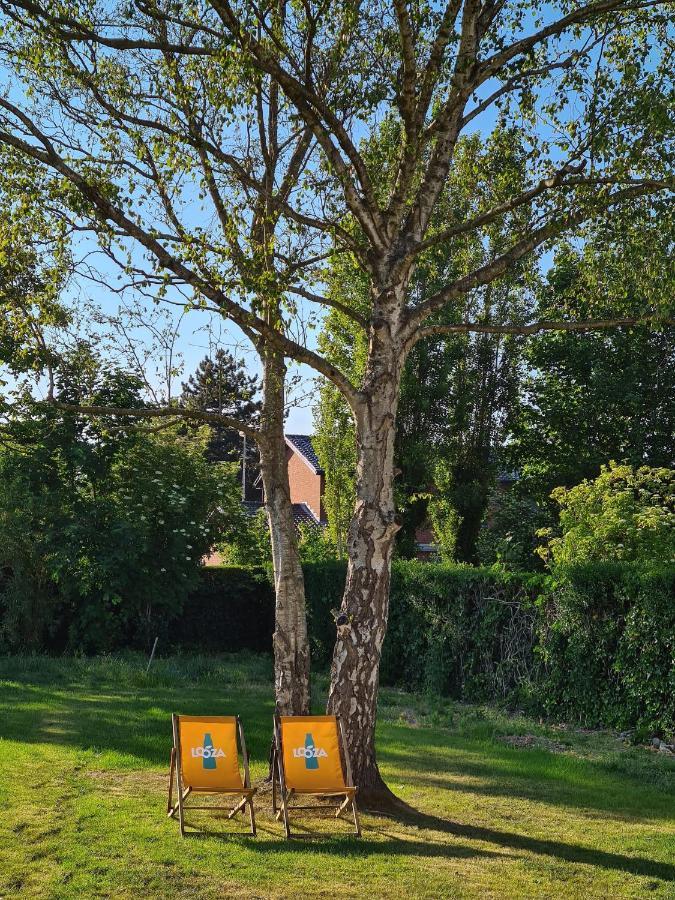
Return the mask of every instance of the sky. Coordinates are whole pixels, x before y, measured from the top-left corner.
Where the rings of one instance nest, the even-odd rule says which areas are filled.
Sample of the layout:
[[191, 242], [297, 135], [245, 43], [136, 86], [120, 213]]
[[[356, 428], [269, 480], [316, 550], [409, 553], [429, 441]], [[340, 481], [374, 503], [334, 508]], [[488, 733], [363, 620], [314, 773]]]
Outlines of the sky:
[[[217, 320], [203, 311], [192, 311], [184, 314], [180, 307], [181, 297], [169, 293], [168, 298], [178, 305], [161, 305], [166, 316], [165, 327], [178, 327], [173, 349], [173, 364], [177, 371], [173, 374], [173, 395], [180, 391], [180, 385], [197, 367], [200, 360], [217, 346], [222, 346], [244, 361], [249, 373], [259, 373], [260, 367], [256, 354], [234, 324], [222, 319]], [[118, 275], [112, 263], [95, 253], [92, 239], [82, 235], [75, 250], [80, 257], [85, 257], [100, 270], [100, 283], [83, 279], [72, 282], [67, 293], [68, 298], [82, 310], [89, 303], [108, 315], [115, 315], [121, 299], [115, 292]], [[291, 391], [287, 431], [299, 433], [309, 433], [313, 430], [311, 402], [316, 398], [315, 375], [311, 369], [291, 363], [289, 382], [299, 376], [299, 382]], [[150, 328], [138, 327], [130, 329], [131, 339], [141, 356], [151, 347], [153, 339]], [[147, 378], [160, 391], [164, 377], [162, 371], [163, 359], [150, 354]], [[475, 120], [469, 130], [487, 134], [495, 125], [495, 110], [491, 110]], [[86, 324], [86, 316], [82, 315], [78, 324], [83, 332], [93, 327]], [[313, 347], [316, 341], [316, 331], [309, 331], [308, 346]], [[94, 334], [100, 335], [106, 330], [104, 326], [93, 326]], [[550, 262], [550, 256], [541, 261], [545, 269]], [[154, 309], [149, 299], [146, 304], [149, 309]], [[487, 84], [485, 90], [491, 89]]]

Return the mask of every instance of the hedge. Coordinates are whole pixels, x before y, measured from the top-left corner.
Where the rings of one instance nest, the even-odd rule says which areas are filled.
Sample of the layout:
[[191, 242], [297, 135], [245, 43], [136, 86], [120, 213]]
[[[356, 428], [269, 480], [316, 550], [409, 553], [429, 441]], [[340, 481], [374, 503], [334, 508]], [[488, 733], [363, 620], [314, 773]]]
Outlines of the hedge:
[[[592, 726], [601, 724], [669, 733], [675, 732], [675, 568], [647, 572], [628, 564], [594, 564], [576, 568], [555, 577], [468, 567], [398, 561], [393, 564], [389, 624], [381, 666], [381, 683], [474, 702], [499, 701]], [[172, 632], [183, 645], [207, 650], [269, 649], [272, 641], [274, 596], [269, 578], [263, 571], [232, 568], [205, 568], [201, 586], [191, 597]], [[336, 634], [331, 609], [338, 608], [346, 574], [344, 562], [313, 563], [304, 566], [313, 667], [322, 670], [328, 667]]]
[[244, 649], [255, 651], [270, 651], [274, 624], [274, 591], [267, 572], [261, 569], [229, 567], [206, 567], [201, 570], [200, 584], [196, 591], [191, 593], [180, 617], [171, 627], [171, 643], [187, 649], [198, 649], [202, 651], [233, 652]]
[[[544, 586], [545, 577], [535, 575], [514, 575], [487, 569], [420, 563], [416, 561], [396, 561], [392, 568], [389, 623], [381, 667], [381, 681], [386, 684], [450, 695], [471, 700], [503, 699], [527, 692], [537, 664], [533, 654], [534, 635], [537, 618], [535, 599]], [[344, 563], [310, 564], [304, 567], [313, 660], [321, 666], [330, 661], [336, 630], [329, 610], [339, 606], [345, 579]]]
[[669, 566], [659, 570], [644, 571], [633, 565], [617, 563], [594, 563], [569, 569], [551, 585], [546, 595], [538, 635], [538, 647], [543, 663], [538, 695], [545, 711], [589, 725], [603, 724], [623, 728], [636, 728], [647, 732], [657, 730], [670, 735], [675, 734], [675, 568]]

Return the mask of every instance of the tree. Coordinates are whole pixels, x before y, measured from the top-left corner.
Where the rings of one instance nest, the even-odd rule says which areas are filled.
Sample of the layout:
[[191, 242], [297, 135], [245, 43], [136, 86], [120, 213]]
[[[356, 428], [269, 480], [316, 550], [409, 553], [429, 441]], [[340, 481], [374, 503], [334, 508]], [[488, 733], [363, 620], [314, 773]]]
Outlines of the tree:
[[[7, 148], [9, 171], [29, 161], [52, 174], [51, 204], [62, 204], [79, 228], [90, 229], [107, 248], [132, 248], [128, 267], [146, 282], [185, 286], [239, 325], [261, 351], [311, 365], [345, 394], [356, 422], [356, 500], [348, 535], [349, 564], [332, 669], [328, 708], [344, 717], [356, 778], [366, 796], [383, 792], [374, 747], [379, 661], [387, 625], [390, 565], [397, 530], [393, 460], [400, 381], [406, 357], [418, 342], [435, 335], [474, 332], [532, 335], [543, 330], [609, 329], [636, 320], [635, 315], [540, 321], [442, 321], [443, 310], [465, 307], [466, 294], [481, 292], [546, 243], [594, 218], [630, 214], [632, 203], [649, 194], [655, 210], [673, 194], [670, 166], [672, 71], [669, 49], [669, 3], [650, 0], [593, 0], [570, 8], [553, 0], [449, 1], [438, 8], [417, 7], [400, 0], [355, 7], [352, 2], [255, 7], [246, 1], [128, 3], [111, 15], [106, 3], [69, 1], [56, 8], [3, 0], [3, 68], [14, 80], [14, 90], [0, 99], [0, 143]], [[526, 187], [513, 184], [506, 200], [491, 207], [480, 174], [471, 202], [452, 209], [441, 226], [432, 218], [453, 170], [458, 139], [471, 127], [489, 128], [495, 117], [514, 128], [528, 150]], [[358, 384], [305, 344], [297, 300], [341, 310], [361, 325], [367, 337], [367, 359]], [[366, 316], [317, 291], [322, 282], [321, 262], [334, 253], [352, 254], [369, 284]], [[457, 263], [435, 293], [418, 304], [408, 289], [418, 262], [442, 244], [451, 244]], [[518, 221], [517, 236], [474, 266], [464, 251], [504, 220]], [[383, 111], [391, 114], [396, 143], [368, 160], [358, 143], [382, 121]], [[280, 150], [301, 156], [290, 182], [270, 178], [266, 161]], [[280, 113], [278, 139], [272, 147], [249, 127], [260, 109]], [[184, 184], [185, 172], [197, 172], [205, 210], [195, 217]], [[663, 305], [642, 310], [639, 318], [664, 316]], [[250, 222], [257, 222], [253, 244], [265, 254], [249, 252]], [[278, 441], [269, 465], [282, 466]], [[274, 240], [266, 229], [268, 217], [274, 222]]]
[[[519, 380], [518, 364], [522, 340], [512, 336], [462, 333], [416, 343], [407, 357], [401, 378], [394, 457], [396, 466], [395, 503], [400, 522], [396, 548], [403, 557], [417, 555], [416, 532], [431, 516], [442, 554], [448, 558], [474, 562], [476, 537], [495, 475], [496, 453], [508, 423], [506, 418], [515, 404]], [[335, 387], [324, 380], [316, 410], [316, 443], [326, 475], [326, 506], [330, 530], [338, 549], [343, 546], [353, 503], [356, 462], [353, 424], [347, 403]], [[477, 170], [486, 173], [486, 189], [492, 205], [503, 201], [515, 182], [523, 182], [525, 153], [512, 132], [498, 127], [486, 142], [464, 138], [455, 149], [455, 169], [440, 199], [433, 225], [446, 221], [454, 205], [472, 202]], [[444, 311], [443, 320], [449, 325], [471, 318], [526, 321], [531, 308], [534, 259], [530, 258], [484, 292], [464, 299], [466, 306]], [[354, 380], [361, 378], [368, 350], [362, 328], [338, 310], [330, 310], [318, 339], [323, 355]], [[419, 304], [434, 294], [457, 269], [458, 261], [451, 245], [440, 245], [430, 257], [421, 258], [411, 278], [409, 292]], [[364, 313], [368, 311], [368, 283], [354, 263], [342, 258], [331, 261], [330, 292]], [[513, 222], [495, 224], [486, 237], [487, 247], [477, 240], [464, 249], [462, 264], [476, 267], [512, 238]], [[380, 140], [374, 142], [377, 154], [392, 136], [385, 122]]]
[[[52, 408], [24, 393], [13, 405], [8, 440], [0, 451], [0, 566], [4, 573], [0, 602], [0, 631], [4, 644], [17, 648], [43, 648], [49, 633], [66, 628], [69, 648], [87, 652], [111, 649], [128, 642], [147, 646], [156, 634], [166, 638], [168, 625], [197, 581], [201, 559], [213, 542], [239, 530], [243, 518], [236, 476], [231, 464], [209, 465], [202, 454], [208, 434], [181, 436], [173, 432], [146, 433], [129, 421], [96, 420]], [[142, 405], [138, 380], [101, 362], [83, 345], [63, 359], [55, 374], [55, 396], [65, 403], [119, 404], [131, 408]]]
[[[221, 347], [215, 351], [213, 359], [208, 356], [201, 361], [196, 372], [183, 385], [181, 403], [189, 408], [221, 413], [255, 427], [259, 416], [260, 403], [254, 399], [259, 389], [257, 376], [248, 376], [242, 363]], [[207, 452], [210, 461], [233, 461], [241, 459], [241, 440], [237, 432], [213, 425]]]
[[[671, 466], [675, 460], [675, 407], [672, 401], [675, 389], [675, 328], [644, 325], [597, 334], [576, 335], [561, 333], [542, 334], [529, 343], [525, 356], [524, 396], [518, 413], [513, 420], [508, 453], [511, 465], [522, 471], [524, 483], [540, 504], [544, 504], [554, 486], [574, 486], [584, 479], [597, 477], [601, 466], [613, 458], [632, 465]], [[603, 230], [590, 237], [583, 250], [562, 244], [538, 300], [540, 315], [566, 315], [571, 310], [583, 314], [592, 304], [634, 310], [642, 308], [654, 292], [672, 295], [674, 270], [672, 260], [673, 218], [664, 216], [656, 223], [646, 216], [637, 220], [634, 228], [618, 235]]]

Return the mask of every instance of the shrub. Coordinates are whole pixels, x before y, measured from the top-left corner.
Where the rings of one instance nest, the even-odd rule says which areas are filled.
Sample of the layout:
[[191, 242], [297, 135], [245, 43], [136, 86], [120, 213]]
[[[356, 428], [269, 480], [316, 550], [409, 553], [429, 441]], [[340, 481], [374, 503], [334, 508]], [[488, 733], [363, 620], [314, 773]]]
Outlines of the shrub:
[[271, 650], [274, 621], [274, 591], [266, 568], [206, 567], [201, 570], [198, 586], [191, 593], [179, 617], [170, 628], [170, 643], [190, 650], [227, 652], [245, 649], [262, 652]]
[[505, 492], [497, 489], [491, 497], [481, 527], [477, 543], [478, 558], [483, 565], [492, 565], [497, 563], [513, 571], [536, 570], [543, 569], [543, 562], [536, 552], [539, 541], [536, 535], [547, 523], [550, 518], [547, 510], [541, 508], [534, 499], [517, 486]]
[[209, 465], [203, 457], [201, 442], [166, 433], [160, 435], [96, 433], [89, 424], [75, 424], [64, 416], [49, 427], [36, 416], [34, 438], [29, 452], [8, 445], [0, 448], [0, 564], [4, 573], [0, 587], [0, 644], [11, 650], [52, 648], [102, 652], [128, 645], [147, 646], [155, 635], [165, 635], [168, 622], [176, 615], [199, 577], [200, 560], [218, 536], [235, 527], [242, 516], [235, 473], [226, 465]]
[[588, 725], [606, 725], [672, 733], [675, 727], [675, 568], [646, 571], [637, 565], [613, 563], [589, 563], [560, 571], [548, 592], [539, 631], [540, 652], [545, 662], [538, 691], [542, 706], [547, 712]]
[[573, 565], [589, 561], [618, 560], [649, 562], [675, 562], [675, 469], [641, 467], [637, 469], [611, 462], [594, 481], [585, 481], [570, 489], [558, 488], [550, 495], [559, 504], [562, 536], [550, 539], [542, 554], [551, 556], [554, 565]]
[[[533, 637], [537, 620], [535, 599], [545, 580], [543, 576], [506, 574], [502, 570], [398, 560], [393, 563], [388, 633], [384, 644], [380, 676], [383, 683], [414, 689], [447, 694], [466, 700], [525, 698], [531, 691], [537, 661], [533, 653]], [[326, 665], [330, 660], [335, 638], [335, 626], [330, 610], [339, 606], [345, 580], [346, 564], [337, 562], [304, 566], [310, 631], [314, 664]]]

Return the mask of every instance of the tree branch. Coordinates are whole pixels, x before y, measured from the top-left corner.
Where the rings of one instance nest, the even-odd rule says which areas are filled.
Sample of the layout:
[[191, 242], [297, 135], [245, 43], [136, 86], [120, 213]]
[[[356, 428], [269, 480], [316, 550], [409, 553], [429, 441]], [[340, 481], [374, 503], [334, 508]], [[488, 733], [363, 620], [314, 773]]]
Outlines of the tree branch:
[[[425, 319], [442, 308], [452, 299], [462, 295], [475, 288], [488, 284], [502, 275], [525, 255], [555, 236], [588, 220], [605, 211], [617, 203], [652, 193], [653, 189], [640, 184], [628, 187], [610, 194], [603, 203], [593, 208], [585, 208], [559, 217], [534, 230], [511, 246], [508, 250], [493, 260], [447, 286], [419, 306], [408, 309], [402, 332], [406, 344], [410, 341]], [[675, 183], [668, 182], [656, 190], [673, 190]]]
[[563, 320], [555, 321], [538, 321], [524, 325], [506, 324], [502, 325], [474, 322], [449, 325], [433, 325], [419, 329], [407, 349], [409, 349], [419, 341], [432, 336], [455, 334], [481, 333], [501, 335], [530, 336], [550, 331], [575, 332], [599, 331], [619, 327], [632, 327], [650, 324], [657, 324], [671, 326], [675, 325], [675, 319], [653, 315], [641, 317], [620, 317], [605, 319], [593, 319], [574, 321]]
[[222, 426], [240, 431], [255, 440], [259, 434], [258, 430], [236, 419], [220, 413], [174, 407], [158, 408], [154, 407], [132, 408], [66, 403], [53, 399], [47, 399], [46, 403], [61, 411], [93, 416], [102, 416], [125, 417], [142, 419], [171, 418]]
[[123, 230], [126, 235], [136, 241], [153, 255], [161, 267], [168, 270], [213, 302], [233, 321], [242, 328], [258, 333], [262, 339], [284, 354], [317, 370], [340, 389], [351, 404], [359, 404], [358, 391], [348, 378], [333, 365], [314, 352], [292, 340], [277, 330], [262, 318], [247, 310], [228, 297], [209, 280], [199, 275], [173, 254], [157, 239], [133, 220], [101, 192], [99, 188], [74, 169], [59, 155], [50, 141], [24, 114], [5, 99], [0, 98], [0, 106], [13, 113], [43, 146], [43, 150], [7, 131], [0, 131], [0, 141], [19, 150], [27, 157], [35, 160], [58, 172], [68, 180], [91, 205], [93, 215], [105, 224], [111, 221]]

